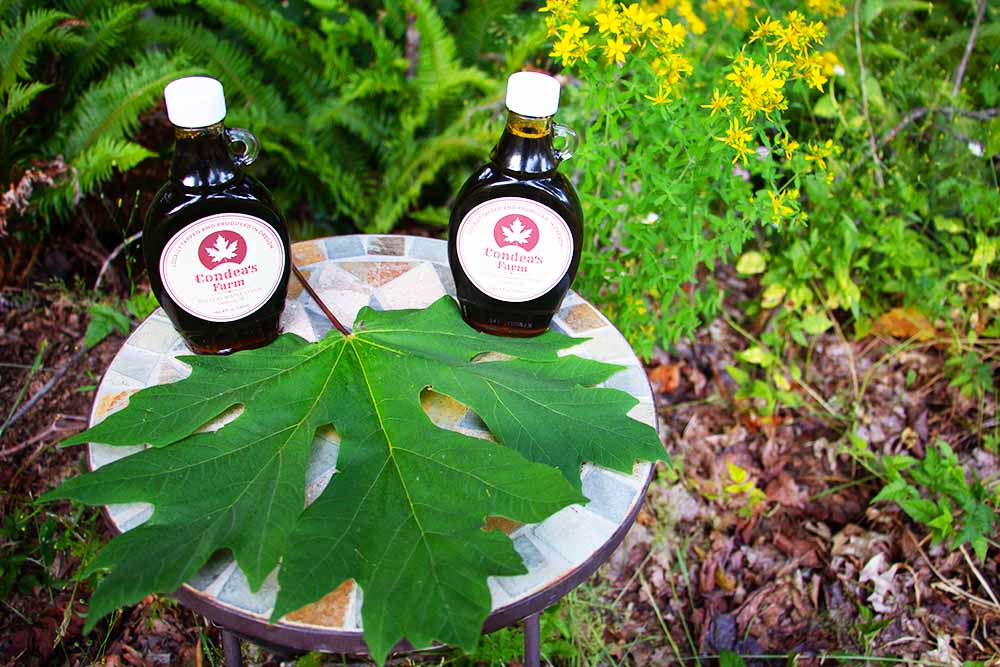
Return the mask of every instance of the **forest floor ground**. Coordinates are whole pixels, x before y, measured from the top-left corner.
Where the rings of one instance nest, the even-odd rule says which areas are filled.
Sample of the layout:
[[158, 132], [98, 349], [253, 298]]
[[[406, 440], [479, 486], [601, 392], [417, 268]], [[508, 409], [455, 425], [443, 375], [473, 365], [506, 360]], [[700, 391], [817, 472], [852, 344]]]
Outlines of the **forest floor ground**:
[[[922, 456], [937, 439], [949, 443], [967, 470], [994, 481], [1000, 473], [1000, 457], [983, 446], [985, 434], [997, 431], [997, 407], [991, 397], [969, 398], [950, 385], [942, 349], [932, 341], [912, 344], [875, 336], [852, 342], [833, 334], [818, 335], [803, 366], [802, 405], [763, 416], [751, 402], [734, 398], [736, 387], [725, 370], [749, 341], [730, 324], [753, 333], [756, 322], [742, 322], [738, 302], [753, 293], [755, 285], [730, 277], [726, 314], [668, 352], [660, 350], [647, 364], [672, 468], [661, 463], [636, 525], [605, 567], [543, 619], [544, 652], [554, 664], [613, 665], [718, 664], [712, 657], [729, 649], [749, 664], [917, 664], [961, 667], [970, 664], [1000, 664], [1000, 550], [992, 545], [983, 563], [969, 549], [930, 544], [926, 527], [913, 523], [894, 503], [869, 503], [882, 485], [849, 450], [846, 428], [853, 422], [872, 453]], [[41, 396], [0, 438], [0, 665], [220, 665], [219, 630], [166, 598], [152, 596], [101, 623], [89, 636], [80, 635], [89, 589], [71, 580], [76, 569], [110, 538], [99, 511], [67, 504], [37, 507], [32, 499], [83, 469], [83, 448], [60, 449], [57, 442], [85, 426], [94, 388], [123, 339], [116, 333], [87, 353], [78, 352], [87, 322], [80, 289], [54, 287], [0, 292], [0, 402], [5, 416], [17, 400]], [[517, 664], [518, 636], [507, 631], [485, 640], [478, 658]], [[247, 646], [247, 665], [293, 664], [289, 659]], [[317, 655], [297, 664], [326, 664]], [[38, 372], [29, 370], [42, 348]], [[449, 664], [468, 660], [448, 656]]]

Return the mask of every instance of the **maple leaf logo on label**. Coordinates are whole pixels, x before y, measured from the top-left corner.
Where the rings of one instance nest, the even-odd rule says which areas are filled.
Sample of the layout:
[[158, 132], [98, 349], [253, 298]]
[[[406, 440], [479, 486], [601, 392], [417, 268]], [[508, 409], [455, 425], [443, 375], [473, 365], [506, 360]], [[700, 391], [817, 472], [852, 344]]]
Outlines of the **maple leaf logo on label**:
[[498, 247], [515, 246], [529, 252], [537, 245], [539, 233], [538, 225], [528, 216], [521, 214], [513, 214], [502, 217], [494, 226], [494, 238]]
[[246, 240], [238, 233], [228, 229], [208, 234], [200, 243], [198, 255], [200, 260], [207, 270], [211, 270], [221, 264], [229, 262], [241, 265], [246, 255]]

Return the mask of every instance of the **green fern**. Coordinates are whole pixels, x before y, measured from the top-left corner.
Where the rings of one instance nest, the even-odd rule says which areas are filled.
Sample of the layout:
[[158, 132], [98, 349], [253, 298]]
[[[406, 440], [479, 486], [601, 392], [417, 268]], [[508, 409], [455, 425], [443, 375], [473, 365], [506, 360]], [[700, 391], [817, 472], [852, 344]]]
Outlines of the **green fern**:
[[65, 152], [71, 159], [81, 154], [96, 143], [101, 137], [110, 136], [119, 138], [132, 133], [138, 125], [139, 114], [153, 106], [161, 97], [164, 86], [175, 78], [204, 72], [200, 68], [190, 67], [183, 56], [170, 56], [161, 52], [152, 52], [138, 57], [134, 64], [124, 64], [115, 69], [104, 79], [90, 87], [82, 96], [64, 123], [66, 131], [58, 136], [57, 143], [51, 147]]
[[0, 120], [6, 120], [12, 118], [26, 110], [37, 96], [51, 87], [51, 84], [39, 82], [33, 82], [28, 84], [14, 83], [6, 92], [6, 100], [3, 108], [0, 112]]
[[9, 90], [17, 80], [29, 78], [28, 68], [34, 63], [39, 51], [49, 43], [58, 39], [53, 28], [61, 21], [69, 17], [66, 13], [53, 10], [39, 9], [30, 12], [13, 23], [4, 25], [0, 31], [0, 93]]
[[88, 21], [88, 28], [81, 37], [82, 47], [74, 52], [73, 65], [74, 71], [72, 77], [73, 83], [79, 84], [87, 80], [96, 70], [112, 61], [115, 51], [122, 48], [122, 43], [134, 27], [139, 14], [145, 6], [141, 4], [125, 4], [118, 6], [108, 7]]

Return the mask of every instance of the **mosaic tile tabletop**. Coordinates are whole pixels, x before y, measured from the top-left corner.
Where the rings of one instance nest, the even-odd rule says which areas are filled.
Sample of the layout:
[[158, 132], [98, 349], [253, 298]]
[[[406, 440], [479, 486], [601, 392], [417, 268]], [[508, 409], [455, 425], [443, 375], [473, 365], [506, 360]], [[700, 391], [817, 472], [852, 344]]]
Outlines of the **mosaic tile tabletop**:
[[[297, 243], [292, 248], [294, 261], [339, 320], [350, 324], [364, 305], [383, 310], [426, 307], [445, 294], [455, 295], [444, 242], [415, 237], [354, 235]], [[629, 476], [586, 464], [582, 469], [583, 491], [591, 502], [566, 508], [536, 525], [499, 524], [511, 538], [530, 571], [525, 575], [489, 579], [494, 611], [512, 605], [564, 578], [604, 545], [642, 499], [651, 464], [642, 463]], [[174, 357], [191, 353], [160, 309], [136, 329], [114, 359], [98, 388], [91, 417], [91, 424], [126, 405], [128, 395], [148, 386], [185, 378], [190, 369]], [[628, 415], [656, 427], [653, 398], [643, 369], [625, 339], [599, 312], [571, 291], [551, 327], [558, 331], [589, 340], [565, 352], [625, 366], [603, 385], [631, 393], [639, 402]], [[221, 552], [185, 585], [194, 593], [234, 611], [267, 621], [277, 595], [276, 569], [257, 592], [250, 592], [245, 576], [227, 552]], [[322, 599], [282, 618], [278, 625], [350, 632], [361, 631], [361, 592], [350, 580]], [[332, 326], [293, 275], [291, 279], [282, 330], [316, 341]], [[443, 395], [428, 392], [424, 406], [432, 420], [441, 427], [484, 438], [490, 436], [481, 421], [461, 404]], [[320, 432], [314, 442], [307, 477], [307, 504], [317, 497], [334, 474], [338, 451], [338, 435], [331, 429]], [[110, 519], [121, 532], [143, 523], [153, 513], [150, 504], [109, 505]], [[94, 469], [140, 450], [94, 444], [90, 446], [90, 465]]]

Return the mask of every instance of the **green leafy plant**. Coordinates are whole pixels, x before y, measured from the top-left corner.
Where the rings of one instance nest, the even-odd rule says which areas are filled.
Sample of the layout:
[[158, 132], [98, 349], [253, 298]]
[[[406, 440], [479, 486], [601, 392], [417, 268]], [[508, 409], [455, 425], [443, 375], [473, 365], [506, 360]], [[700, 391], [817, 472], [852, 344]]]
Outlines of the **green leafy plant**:
[[985, 559], [989, 539], [1000, 521], [997, 514], [1000, 497], [995, 487], [992, 491], [973, 475], [971, 483], [952, 449], [944, 441], [938, 440], [933, 446], [928, 448], [923, 459], [903, 455], [887, 456], [882, 458], [883, 474], [888, 483], [871, 501], [894, 501], [915, 521], [930, 529], [933, 544], [947, 541], [950, 548], [955, 549], [966, 543], [970, 543], [981, 561]]
[[[90, 504], [148, 501], [156, 507], [152, 519], [114, 539], [88, 566], [84, 575], [109, 570], [91, 599], [87, 628], [118, 606], [134, 603], [152, 591], [171, 591], [195, 573], [219, 549], [230, 549], [255, 590], [280, 560], [280, 592], [271, 618], [276, 619], [321, 597], [349, 578], [364, 589], [363, 620], [370, 652], [380, 663], [400, 637], [422, 646], [435, 639], [473, 650], [491, 603], [486, 576], [520, 574], [525, 568], [503, 532], [481, 530], [487, 515], [534, 523], [570, 504], [583, 501], [579, 466], [586, 461], [629, 472], [637, 459], [660, 459], [663, 451], [653, 429], [625, 416], [636, 400], [618, 390], [587, 388], [608, 378], [619, 367], [556, 353], [579, 341], [552, 332], [526, 342], [478, 334], [463, 324], [453, 301], [446, 296], [425, 310], [380, 312], [363, 308], [349, 337], [334, 332], [315, 344], [288, 333], [268, 347], [225, 357], [183, 357], [193, 370], [188, 379], [135, 393], [125, 408], [66, 443], [151, 444], [150, 448], [67, 482], [44, 499], [71, 498]], [[427, 419], [419, 399], [427, 386], [463, 401], [482, 418], [500, 445], [436, 427]], [[336, 477], [303, 513], [306, 463], [317, 428], [334, 424], [341, 438]], [[210, 434], [195, 431], [239, 403], [244, 410], [235, 421]], [[510, 359], [479, 360], [485, 352], [501, 353]]]

